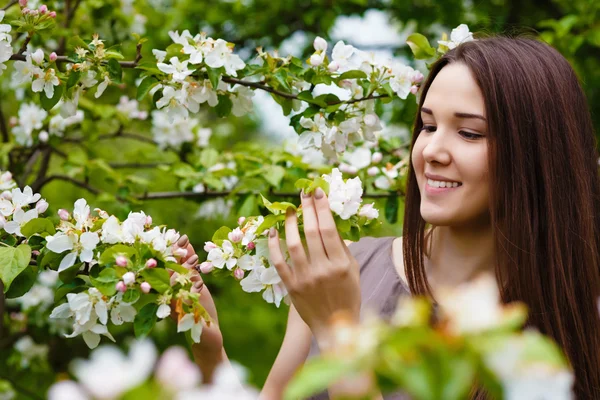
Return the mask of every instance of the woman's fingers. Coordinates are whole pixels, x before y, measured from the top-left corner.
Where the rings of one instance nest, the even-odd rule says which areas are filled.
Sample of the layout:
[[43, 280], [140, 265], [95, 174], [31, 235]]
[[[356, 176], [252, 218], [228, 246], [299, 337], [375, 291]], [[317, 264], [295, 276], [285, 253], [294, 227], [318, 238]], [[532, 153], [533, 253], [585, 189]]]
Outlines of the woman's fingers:
[[308, 269], [309, 265], [305, 250], [300, 237], [297, 221], [298, 221], [296, 213], [293, 208], [288, 208], [286, 215], [285, 224], [286, 242], [289, 254], [292, 261], [292, 264], [296, 273], [301, 274], [305, 273]]
[[314, 203], [318, 221], [319, 231], [328, 257], [330, 261], [338, 260], [342, 260], [346, 259], [346, 253], [344, 249], [344, 245], [339, 235], [329, 204], [327, 197], [321, 188], [316, 188], [314, 196]]
[[327, 257], [319, 229], [319, 225], [312, 194], [301, 193], [301, 199], [303, 214], [304, 230], [309, 252], [311, 265], [317, 265], [323, 262]]
[[290, 267], [286, 262], [281, 250], [278, 232], [273, 226], [269, 232], [268, 246], [269, 248], [269, 254], [271, 261], [275, 267], [284, 284], [288, 288], [290, 288], [293, 281], [293, 273]]
[[196, 254], [194, 254], [188, 258], [182, 265], [186, 268], [196, 270], [196, 268], [198, 264], [198, 255]]

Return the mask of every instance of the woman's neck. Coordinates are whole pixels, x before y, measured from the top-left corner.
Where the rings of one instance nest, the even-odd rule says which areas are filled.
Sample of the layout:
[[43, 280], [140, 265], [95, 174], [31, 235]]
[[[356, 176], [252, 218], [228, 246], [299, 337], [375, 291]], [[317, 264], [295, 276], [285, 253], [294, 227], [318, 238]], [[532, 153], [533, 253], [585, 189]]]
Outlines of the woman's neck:
[[437, 227], [432, 231], [430, 252], [424, 260], [428, 279], [432, 289], [442, 286], [455, 286], [470, 280], [479, 274], [485, 272], [493, 272], [495, 267], [493, 232], [490, 224], [483, 224], [476, 227], [471, 226], [467, 228], [447, 227]]

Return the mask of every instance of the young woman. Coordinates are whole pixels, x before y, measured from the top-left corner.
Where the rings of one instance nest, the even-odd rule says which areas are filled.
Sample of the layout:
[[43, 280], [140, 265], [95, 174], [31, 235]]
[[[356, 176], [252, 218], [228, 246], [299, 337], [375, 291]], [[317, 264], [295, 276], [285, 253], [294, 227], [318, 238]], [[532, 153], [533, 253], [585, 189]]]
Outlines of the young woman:
[[[529, 324], [555, 339], [564, 350], [573, 366], [576, 378], [574, 390], [578, 399], [600, 399], [600, 320], [596, 303], [600, 293], [600, 189], [595, 136], [586, 100], [572, 67], [555, 49], [534, 39], [495, 37], [463, 43], [436, 62], [422, 88], [418, 113], [415, 120], [402, 238], [365, 238], [348, 246], [338, 237], [325, 194], [319, 190], [312, 196], [301, 196], [308, 253], [302, 247], [294, 213], [287, 213], [286, 240], [294, 269], [284, 262], [276, 231], [269, 238], [271, 257], [289, 291], [292, 301], [286, 334], [278, 357], [263, 389], [264, 399], [278, 399], [291, 377], [311, 353], [328, 349], [331, 317], [341, 310], [358, 322], [361, 311], [371, 307], [384, 316], [391, 315], [399, 297], [410, 293], [434, 296], [438, 287], [460, 284], [485, 271], [495, 272], [504, 301], [523, 301], [529, 308]], [[218, 325], [204, 331], [201, 343], [193, 348], [197, 362], [208, 377], [215, 363], [226, 358]], [[216, 319], [216, 312], [207, 289], [203, 288], [203, 301]]]

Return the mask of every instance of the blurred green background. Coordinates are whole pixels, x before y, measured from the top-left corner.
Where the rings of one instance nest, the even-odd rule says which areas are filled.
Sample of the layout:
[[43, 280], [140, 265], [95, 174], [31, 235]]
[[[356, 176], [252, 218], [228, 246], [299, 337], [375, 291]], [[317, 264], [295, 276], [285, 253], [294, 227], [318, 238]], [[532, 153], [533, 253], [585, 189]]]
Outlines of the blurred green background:
[[[203, 31], [236, 44], [236, 52], [251, 63], [256, 46], [280, 50], [283, 56], [289, 51], [306, 56], [312, 53], [312, 41], [317, 34], [330, 41], [342, 39], [360, 49], [381, 51], [410, 59], [410, 53], [402, 38], [415, 31], [426, 34], [434, 45], [442, 32], [448, 32], [461, 23], [468, 24], [472, 32], [513, 34], [524, 32], [540, 36], [555, 47], [570, 60], [583, 82], [591, 107], [597, 132], [600, 125], [600, 113], [592, 106], [600, 101], [600, 2], [581, 0], [381, 0], [326, 1], [322, 0], [253, 0], [233, 1], [165, 0], [121, 1], [83, 0], [68, 32], [87, 37], [96, 32], [109, 44], [127, 42], [124, 50], [133, 58], [135, 51], [131, 31], [135, 30], [150, 41], [144, 45], [144, 55], [150, 55], [151, 48], [165, 48], [170, 42], [168, 31], [189, 29], [193, 34]], [[234, 280], [215, 280], [208, 276], [206, 281], [215, 299], [227, 352], [230, 358], [249, 368], [251, 382], [260, 387], [264, 382], [282, 341], [286, 322], [287, 306], [277, 308], [264, 302], [260, 296], [244, 293]], [[201, 259], [206, 255], [202, 249], [204, 244], [221, 225], [234, 225], [239, 215], [222, 216], [219, 211], [228, 201], [153, 200], [131, 206], [103, 201], [68, 183], [55, 181], [43, 188], [42, 195], [50, 202], [52, 214], [60, 208], [70, 209], [77, 198], [86, 197], [91, 205], [102, 207], [123, 218], [131, 210], [143, 210], [154, 218], [155, 223], [166, 224], [189, 236]], [[248, 117], [219, 120], [210, 110], [202, 114], [202, 125], [213, 127], [214, 133], [210, 144], [219, 149], [228, 149], [236, 143], [249, 140], [265, 144], [280, 143], [285, 135], [268, 121], [267, 104], [256, 101], [256, 114]], [[69, 161], [54, 159], [49, 168], [55, 171], [76, 166], [81, 159], [98, 158], [118, 162], [177, 161], [176, 153], [158, 150], [153, 146], [122, 138], [104, 142], [90, 150], [74, 145], [68, 148]], [[148, 191], [178, 190], [175, 178], [157, 168], [122, 170], [149, 181]], [[384, 122], [410, 126], [416, 107], [413, 103], [394, 102], [393, 108], [386, 111]], [[171, 321], [164, 321], [154, 333], [156, 341], [163, 348], [174, 343], [184, 344]], [[3, 89], [2, 108], [6, 117], [17, 115], [17, 105], [8, 89], [10, 74], [0, 77]], [[100, 101], [115, 105], [123, 91], [116, 87], [110, 87]], [[386, 225], [376, 235], [401, 235], [401, 224]], [[86, 356], [87, 348], [69, 343], [69, 350]], [[137, 71], [125, 71], [125, 81], [134, 83]], [[139, 133], [147, 133], [148, 125], [139, 124]], [[130, 97], [136, 97], [132, 83], [127, 90]], [[98, 128], [111, 133], [112, 126]], [[56, 369], [66, 367], [57, 361]], [[85, 124], [96, 123], [92, 117]]]

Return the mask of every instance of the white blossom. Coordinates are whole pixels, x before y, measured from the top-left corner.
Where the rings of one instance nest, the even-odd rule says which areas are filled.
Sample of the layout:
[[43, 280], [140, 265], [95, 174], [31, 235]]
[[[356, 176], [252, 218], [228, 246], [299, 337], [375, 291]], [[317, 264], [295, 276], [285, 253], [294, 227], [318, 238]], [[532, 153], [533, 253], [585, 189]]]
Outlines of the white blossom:
[[214, 68], [225, 67], [226, 73], [229, 75], [236, 77], [237, 75], [237, 70], [242, 70], [245, 66], [245, 64], [238, 55], [234, 54], [226, 41], [222, 39], [217, 39], [214, 44], [212, 51], [205, 57], [205, 62], [209, 67]]
[[466, 24], [462, 24], [453, 29], [450, 36], [450, 41], [438, 41], [439, 44], [448, 47], [449, 50], [453, 49], [462, 43], [474, 40], [473, 35], [469, 30], [468, 26]]
[[35, 208], [27, 211], [25, 211], [19, 208], [14, 213], [12, 216], [12, 221], [9, 221], [4, 224], [4, 229], [7, 233], [14, 234], [18, 236], [24, 236], [21, 232], [21, 227], [33, 219], [38, 217], [38, 212]]
[[125, 95], [120, 97], [119, 103], [116, 107], [117, 110], [127, 117], [131, 119], [135, 119], [144, 120], [148, 118], [148, 112], [146, 111], [139, 110], [139, 105], [138, 101], [134, 99], [130, 99]]
[[180, 82], [184, 80], [187, 76], [191, 75], [194, 71], [187, 68], [189, 61], [181, 61], [176, 57], [171, 57], [169, 61], [171, 64], [161, 63], [157, 63], [157, 68], [161, 71], [172, 76], [173, 81]]
[[105, 75], [104, 80], [99, 84], [96, 92], [94, 96], [97, 99], [102, 95], [108, 86], [110, 82], [108, 75]]
[[341, 172], [336, 168], [334, 168], [330, 175], [323, 175], [323, 177], [329, 184], [329, 195], [328, 197], [331, 210], [345, 220], [356, 214], [359, 209], [362, 199], [361, 197], [363, 192], [361, 179], [357, 177], [350, 179], [344, 182]]
[[226, 266], [228, 270], [232, 270], [237, 262], [237, 258], [233, 257], [234, 253], [234, 249], [232, 244], [229, 240], [224, 240], [221, 248], [217, 247], [217, 248], [211, 250], [208, 255], [208, 260], [212, 262], [215, 267], [221, 269]]
[[338, 41], [334, 47], [332, 51], [332, 62], [329, 64], [328, 69], [334, 72], [336, 71], [341, 72], [347, 69], [350, 59], [354, 53], [354, 47], [350, 45], [346, 45], [343, 41]]
[[279, 308], [282, 299], [287, 295], [287, 291], [280, 278], [274, 266], [271, 266], [267, 268], [262, 265], [258, 265], [249, 273], [247, 277], [240, 281], [241, 286], [244, 291], [249, 293], [254, 292], [259, 292], [264, 290], [263, 295], [263, 299], [269, 303], [273, 303]]
[[181, 332], [190, 331], [192, 340], [196, 343], [200, 342], [201, 335], [203, 327], [201, 318], [196, 319], [196, 315], [188, 313], [186, 314], [179, 320], [177, 328], [177, 332]]
[[252, 97], [254, 96], [254, 91], [244, 86], [236, 86], [233, 91], [234, 95], [230, 97], [233, 104], [232, 109], [232, 113], [236, 116], [242, 116], [252, 111], [253, 107]]
[[32, 91], [36, 92], [40, 92], [43, 90], [48, 98], [52, 98], [54, 94], [54, 86], [59, 86], [60, 82], [53, 68], [50, 68], [44, 72], [42, 76], [39, 77], [32, 82]]
[[392, 76], [389, 81], [391, 89], [402, 99], [406, 99], [414, 83], [413, 80], [415, 76], [415, 70], [409, 66], [399, 63], [397, 63], [392, 66]]

